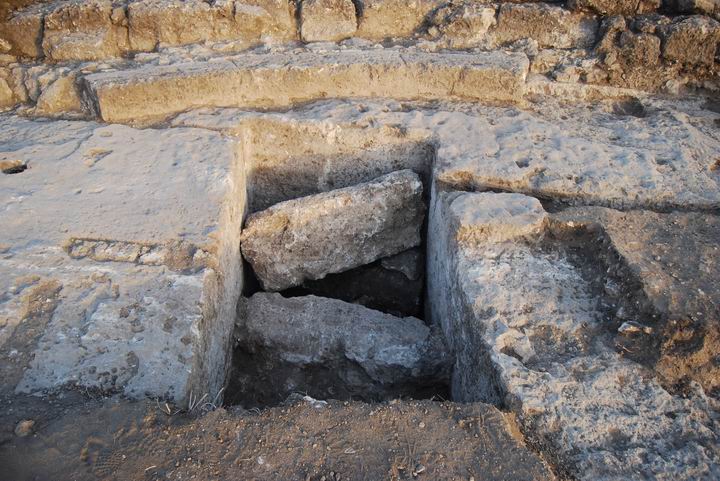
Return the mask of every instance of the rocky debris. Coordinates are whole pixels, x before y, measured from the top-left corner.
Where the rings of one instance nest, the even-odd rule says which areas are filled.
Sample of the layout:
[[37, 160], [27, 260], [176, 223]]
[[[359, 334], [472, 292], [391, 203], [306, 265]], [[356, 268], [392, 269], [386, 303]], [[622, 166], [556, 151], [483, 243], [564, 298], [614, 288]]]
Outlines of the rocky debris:
[[33, 433], [33, 431], [35, 424], [35, 420], [21, 420], [16, 426], [14, 432], [16, 436], [20, 437], [24, 437], [28, 436]]
[[353, 303], [401, 317], [410, 316], [423, 317], [424, 269], [424, 257], [420, 248], [415, 248], [381, 260], [336, 274], [330, 274], [320, 280], [306, 281], [300, 286], [283, 291], [284, 297], [292, 296], [313, 295], [338, 299]]
[[661, 5], [661, 0], [568, 0], [568, 8], [575, 10], [589, 10], [602, 15], [618, 15], [631, 16], [649, 13], [656, 11]]
[[[573, 477], [590, 480], [624, 478], [628, 473], [654, 479], [713, 479], [720, 474], [716, 411], [718, 401], [706, 396], [699, 385], [691, 383], [686, 392], [678, 396], [665, 389], [650, 370], [616, 352], [607, 325], [602, 280], [605, 269], [593, 261], [591, 244], [584, 243], [587, 253], [576, 252], [536, 228], [541, 212], [538, 202], [510, 194], [440, 193], [430, 213], [429, 300], [434, 321], [442, 323], [449, 345], [457, 354], [452, 383], [453, 399], [469, 401], [482, 400], [502, 403], [518, 414], [526, 434]], [[509, 226], [503, 225], [499, 216], [485, 214], [486, 206], [492, 210], [503, 204]], [[522, 237], [503, 235], [508, 230]]]
[[215, 393], [223, 386], [225, 363], [241, 285], [241, 266], [237, 243], [243, 209], [241, 185], [233, 181], [236, 145], [217, 133], [197, 129], [137, 130], [121, 126], [102, 126], [91, 122], [35, 121], [7, 115], [0, 118], [0, 159], [21, 160], [27, 170], [4, 178], [0, 198], [4, 211], [0, 242], [8, 247], [0, 260], [0, 313], [4, 321], [0, 331], [0, 356], [5, 358], [15, 351], [16, 362], [0, 363], [0, 392], [36, 393], [58, 389], [69, 384], [139, 398], [147, 395], [182, 401], [190, 390]]
[[561, 7], [541, 3], [519, 4], [511, 4], [505, 3], [499, 9], [497, 25], [493, 30], [493, 35], [496, 42], [500, 44], [506, 44], [527, 38], [531, 38], [537, 42], [539, 47], [558, 48], [570, 48], [589, 47], [595, 45], [598, 26], [598, 22], [595, 17], [579, 13], [573, 13]]
[[443, 42], [450, 48], [470, 48], [483, 45], [490, 42], [488, 33], [496, 24], [496, 8], [491, 5], [485, 5], [477, 3], [451, 3], [433, 11], [430, 15], [428, 21], [429, 26], [427, 30], [429, 37]]
[[424, 218], [423, 187], [417, 174], [406, 170], [382, 176], [372, 181], [354, 186], [280, 203], [266, 210], [249, 216], [241, 237], [241, 248], [244, 257], [252, 266], [264, 288], [275, 291], [298, 285], [307, 280], [321, 279], [328, 274], [340, 272], [369, 263], [418, 245], [421, 241], [420, 230]]
[[490, 102], [512, 103], [521, 101], [528, 64], [526, 55], [497, 52], [468, 54], [431, 54], [405, 49], [349, 50], [321, 56], [309, 51], [290, 53], [243, 54], [214, 60], [167, 66], [140, 66], [126, 70], [85, 75], [85, 97], [97, 115], [107, 122], [137, 122], [143, 120], [156, 120], [199, 106], [262, 108], [291, 106], [300, 102], [325, 98], [387, 97], [402, 100], [463, 99]]
[[[263, 358], [267, 361], [263, 368], [283, 397], [293, 391], [306, 392], [316, 398], [337, 398], [360, 397], [364, 399], [380, 399], [390, 396], [406, 395], [423, 386], [443, 385], [448, 377], [450, 360], [440, 332], [431, 330], [419, 319], [411, 317], [401, 318], [338, 300], [312, 296], [285, 298], [278, 294], [257, 293], [246, 301], [246, 306], [242, 309], [237, 334], [241, 347], [253, 354], [254, 359]], [[311, 378], [311, 368], [321, 368], [325, 377], [317, 386]]]
[[660, 29], [663, 41], [662, 52], [665, 59], [686, 65], [695, 66], [712, 66], [715, 61], [715, 57], [720, 39], [720, 23], [712, 19], [701, 16], [694, 16], [676, 21]]
[[720, 352], [720, 295], [714, 287], [720, 277], [719, 248], [716, 241], [720, 236], [720, 217], [711, 214], [678, 212], [666, 214], [643, 211], [622, 212], [600, 208], [572, 208], [557, 214], [557, 219], [575, 226], [590, 229], [599, 227], [607, 238], [609, 252], [600, 258], [612, 273], [618, 271], [618, 263], [627, 267], [623, 275], [626, 283], [637, 287], [624, 287], [627, 297], [618, 307], [617, 318], [624, 322], [629, 314], [628, 304], [642, 307], [647, 319], [627, 320], [633, 322], [640, 321], [648, 325], [642, 334], [651, 334], [652, 339], [636, 338], [621, 343], [625, 354], [647, 364], [658, 372], [668, 389], [684, 389], [694, 381], [698, 382], [709, 395], [720, 396], [720, 369], [714, 359], [715, 353]]
[[63, 4], [45, 16], [42, 43], [44, 53], [49, 61], [84, 60], [101, 60], [107, 58], [118, 57], [128, 52], [128, 24], [124, 7], [120, 6], [115, 7], [111, 0], [73, 0]]
[[351, 37], [357, 29], [355, 6], [351, 0], [303, 0], [301, 6], [301, 38], [306, 42], [324, 41], [335, 42]]

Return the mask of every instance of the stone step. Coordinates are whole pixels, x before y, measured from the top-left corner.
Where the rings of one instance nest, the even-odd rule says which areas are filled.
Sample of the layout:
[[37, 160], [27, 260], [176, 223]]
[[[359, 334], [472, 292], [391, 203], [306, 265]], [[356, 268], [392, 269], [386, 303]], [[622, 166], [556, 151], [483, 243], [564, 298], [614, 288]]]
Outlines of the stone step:
[[433, 54], [407, 49], [382, 49], [378, 50], [351, 50], [323, 55], [311, 52], [271, 54], [245, 54], [214, 60], [163, 66], [141, 66], [134, 69], [88, 74], [83, 79], [83, 94], [86, 102], [99, 118], [107, 122], [129, 123], [161, 119], [192, 108], [202, 107], [282, 108], [322, 98], [348, 98], [377, 97], [404, 100], [465, 100], [495, 103], [516, 103], [522, 100], [528, 64], [526, 55], [500, 52], [471, 54], [457, 53]]

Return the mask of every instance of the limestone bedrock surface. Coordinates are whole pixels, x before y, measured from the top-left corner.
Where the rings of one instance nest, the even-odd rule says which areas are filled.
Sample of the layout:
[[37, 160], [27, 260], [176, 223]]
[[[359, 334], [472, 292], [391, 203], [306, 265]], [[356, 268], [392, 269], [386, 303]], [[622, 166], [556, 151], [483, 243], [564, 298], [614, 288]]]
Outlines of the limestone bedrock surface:
[[412, 317], [396, 317], [358, 305], [334, 299], [312, 296], [285, 298], [276, 293], [257, 293], [247, 300], [246, 316], [239, 328], [241, 342], [255, 352], [263, 352], [294, 366], [304, 367], [321, 366], [329, 370], [328, 376], [337, 377], [343, 388], [358, 395], [372, 396], [371, 390], [380, 391], [416, 381], [443, 382], [447, 379], [451, 362], [440, 332], [429, 328], [422, 320]]
[[307, 279], [321, 279], [327, 274], [341, 272], [395, 254], [420, 244], [425, 208], [422, 198], [423, 187], [418, 175], [407, 169], [382, 176], [372, 181], [354, 186], [283, 202], [268, 209], [248, 216], [241, 238], [242, 254], [251, 265], [265, 289], [275, 291], [298, 285]]
[[[439, 104], [431, 110], [419, 105], [389, 101], [325, 101], [284, 113], [261, 113], [230, 109], [203, 109], [179, 115], [172, 125], [201, 127], [243, 135], [242, 125], [253, 119], [260, 119], [263, 130], [253, 132], [261, 163], [264, 186], [271, 186], [272, 171], [282, 172], [302, 163], [303, 187], [301, 193], [328, 189], [328, 180], [335, 181], [340, 177], [327, 174], [338, 170], [349, 171], [352, 164], [369, 163], [380, 146], [389, 145], [388, 137], [394, 135], [399, 139], [431, 139], [434, 150], [434, 179], [438, 184], [461, 190], [496, 190], [520, 192], [543, 198], [581, 204], [599, 205], [622, 209], [678, 209], [707, 210], [720, 208], [720, 169], [715, 167], [720, 154], [720, 139], [716, 125], [720, 115], [703, 107], [704, 101], [668, 101], [650, 98], [639, 101], [647, 113], [644, 117], [614, 115], [612, 101], [583, 106], [558, 105], [549, 100], [531, 110], [459, 104]], [[278, 153], [277, 157], [265, 160], [261, 149], [294, 131], [304, 135], [325, 131], [323, 140], [318, 133], [312, 142], [326, 142], [328, 155], [313, 157]], [[353, 142], [359, 147], [355, 154], [333, 148], [341, 130], [353, 129], [355, 138], [362, 139], [364, 130], [369, 143]], [[401, 154], [411, 160], [417, 149], [389, 152], [397, 158]], [[392, 131], [376, 136], [376, 126], [393, 126]], [[397, 163], [415, 169], [419, 161]], [[385, 160], [383, 169], [393, 165]]]
[[233, 303], [239, 298], [241, 269], [237, 243], [242, 213], [242, 184], [233, 179], [236, 158], [234, 142], [212, 132], [195, 129], [177, 129], [162, 131], [139, 130], [117, 125], [105, 126], [89, 122], [31, 121], [12, 116], [0, 116], [0, 159], [19, 160], [28, 168], [14, 175], [0, 174], [2, 215], [0, 270], [0, 387], [3, 391], [38, 392], [73, 385], [136, 397], [153, 396], [183, 401], [189, 391], [215, 392], [223, 386], [227, 350], [234, 319]]
[[[527, 435], [558, 465], [565, 466], [578, 480], [627, 479], [629, 472], [643, 479], [679, 480], [716, 479], [720, 475], [717, 400], [706, 395], [701, 386], [691, 381], [680, 395], [666, 389], [652, 370], [616, 352], [609, 329], [612, 304], [606, 294], [605, 268], [592, 256], [580, 258], [556, 239], [547, 237], [547, 217], [538, 201], [516, 194], [470, 193], [452, 192], [437, 195], [430, 212], [428, 267], [431, 319], [441, 324], [456, 358], [452, 383], [454, 400], [502, 402], [517, 413]], [[504, 210], [507, 225], [503, 225], [496, 213]]]

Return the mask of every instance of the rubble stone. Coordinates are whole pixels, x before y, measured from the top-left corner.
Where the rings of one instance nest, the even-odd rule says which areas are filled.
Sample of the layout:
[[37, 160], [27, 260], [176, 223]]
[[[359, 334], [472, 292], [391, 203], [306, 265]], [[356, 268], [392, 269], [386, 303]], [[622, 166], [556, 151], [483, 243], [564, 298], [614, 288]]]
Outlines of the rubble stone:
[[685, 65], [712, 66], [720, 39], [720, 23], [707, 17], [699, 16], [694, 16], [674, 22], [661, 30], [663, 41], [662, 52], [665, 59], [678, 62]]
[[184, 1], [172, 0], [141, 0], [128, 5], [129, 41], [133, 51], [152, 51], [160, 45], [181, 45], [200, 42], [214, 42], [230, 40], [242, 40], [248, 42], [289, 40], [296, 36], [293, 3], [286, 0], [249, 0], [237, 1], [227, 0], [210, 3], [199, 0]]
[[428, 32], [431, 38], [436, 38], [446, 42], [450, 48], [469, 48], [479, 46], [489, 41], [487, 34], [491, 27], [496, 26], [496, 10], [494, 6], [471, 3], [451, 4], [434, 11], [430, 16]]
[[242, 254], [251, 264], [265, 289], [277, 291], [301, 284], [305, 280], [321, 279], [328, 274], [340, 272], [369, 263], [419, 245], [421, 228], [424, 217], [424, 205], [422, 201], [422, 184], [416, 174], [407, 170], [381, 176], [373, 181], [346, 188], [280, 203], [266, 210], [249, 216], [241, 238]]
[[568, 8], [573, 9], [590, 10], [602, 15], [619, 15], [632, 16], [656, 11], [661, 5], [661, 0], [568, 0]]
[[43, 24], [44, 15], [42, 10], [38, 8], [32, 7], [27, 9], [18, 11], [11, 14], [9, 18], [5, 19], [0, 18], [0, 37], [10, 44], [9, 54], [20, 57], [36, 58], [41, 57], [43, 53], [41, 48]]
[[121, 56], [128, 51], [127, 21], [124, 8], [114, 6], [111, 0], [94, 0], [90, 1], [74, 0], [62, 4], [45, 17], [42, 46], [45, 56], [51, 61], [84, 60], [98, 60]]
[[389, 38], [410, 36], [415, 32], [420, 30], [428, 14], [434, 9], [445, 3], [440, 0], [415, 0], [411, 2], [404, 0], [360, 0], [358, 3], [359, 7], [360, 19], [357, 32], [358, 37], [374, 40], [381, 40]]
[[303, 40], [307, 42], [324, 41], [335, 42], [351, 37], [357, 29], [357, 23], [355, 7], [351, 0], [303, 0], [301, 8], [301, 35]]
[[36, 113], [45, 116], [60, 116], [75, 113], [81, 113], [83, 109], [82, 103], [76, 85], [76, 77], [73, 73], [59, 77], [46, 88], [42, 92], [37, 101], [36, 108]]
[[544, 4], [511, 4], [505, 3], [499, 9], [497, 25], [493, 30], [493, 35], [498, 44], [505, 44], [528, 38], [535, 39], [540, 47], [553, 48], [576, 48], [593, 46], [596, 41], [598, 23], [596, 18], [582, 13], [573, 13], [561, 7]]

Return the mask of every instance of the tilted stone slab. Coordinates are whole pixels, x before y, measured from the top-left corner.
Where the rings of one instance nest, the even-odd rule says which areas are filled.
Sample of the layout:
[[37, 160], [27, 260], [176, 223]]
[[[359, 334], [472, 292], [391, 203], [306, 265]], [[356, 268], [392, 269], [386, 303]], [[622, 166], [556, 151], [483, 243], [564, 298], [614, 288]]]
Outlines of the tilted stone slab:
[[529, 60], [524, 54], [482, 53], [429, 54], [413, 50], [380, 49], [367, 51], [353, 50], [321, 55], [312, 52], [267, 54], [245, 54], [211, 61], [162, 66], [143, 66], [128, 70], [93, 74], [85, 76], [85, 99], [97, 115], [107, 122], [134, 122], [149, 119], [158, 119], [199, 106], [263, 108], [278, 108], [322, 98], [385, 97], [399, 99], [437, 100], [458, 99], [491, 102], [517, 102], [521, 100]]
[[[615, 350], [610, 336], [603, 287], [592, 286], [606, 272], [601, 264], [593, 276], [585, 272], [597, 259], [589, 257], [590, 265], [584, 267], [553, 239], [543, 239], [548, 230], [538, 229], [538, 221], [546, 216], [538, 201], [515, 194], [440, 193], [431, 212], [429, 258], [429, 302], [433, 320], [442, 324], [449, 344], [457, 356], [452, 379], [453, 399], [468, 401], [485, 400], [509, 406], [520, 418], [524, 431], [556, 464], [561, 465], [573, 476], [582, 480], [621, 479], [636, 476], [651, 479], [716, 479], [720, 472], [716, 411], [717, 401], [707, 396], [697, 384], [690, 384], [682, 394], [667, 390], [650, 369], [631, 360]], [[507, 226], [500, 224], [499, 205], [506, 212]], [[487, 234], [513, 231], [512, 237]]]
[[420, 231], [424, 217], [423, 188], [419, 177], [411, 171], [406, 170], [385, 175], [370, 182], [329, 192], [283, 202], [248, 217], [241, 239], [242, 254], [251, 264], [265, 289], [277, 291], [300, 284], [307, 279], [321, 279], [327, 274], [341, 272], [400, 252], [420, 244], [421, 240]]
[[[358, 305], [334, 299], [312, 296], [285, 298], [279, 294], [257, 293], [248, 300], [239, 324], [238, 337], [250, 350], [272, 356], [291, 365], [303, 367], [322, 366], [330, 369], [329, 377], [339, 376], [336, 382], [351, 392], [369, 395], [416, 382], [445, 382], [449, 373], [450, 359], [440, 331], [430, 329], [422, 320], [412, 317], [396, 317]], [[356, 368], [361, 375], [343, 377], [341, 371], [350, 372]], [[364, 376], [370, 381], [364, 383]]]
[[181, 402], [190, 392], [215, 393], [223, 386], [229, 345], [241, 283], [240, 253], [237, 244], [243, 212], [243, 183], [232, 176], [236, 173], [235, 143], [218, 134], [196, 129], [137, 130], [122, 126], [104, 126], [91, 122], [30, 121], [10, 115], [0, 117], [0, 161], [22, 163], [27, 169], [13, 174], [1, 173], [0, 197], [3, 213], [0, 246], [0, 391], [38, 392], [74, 385], [138, 397], [162, 397]]

